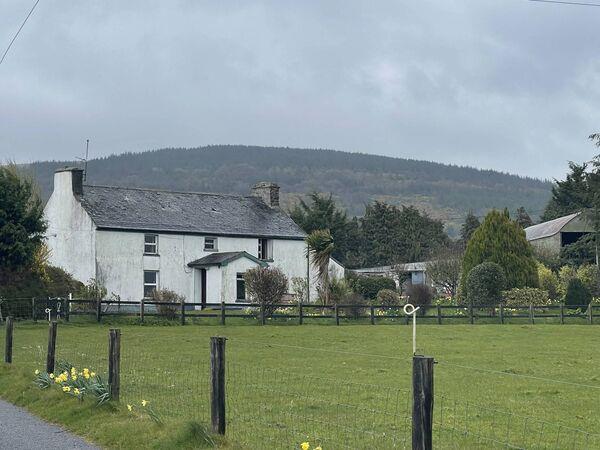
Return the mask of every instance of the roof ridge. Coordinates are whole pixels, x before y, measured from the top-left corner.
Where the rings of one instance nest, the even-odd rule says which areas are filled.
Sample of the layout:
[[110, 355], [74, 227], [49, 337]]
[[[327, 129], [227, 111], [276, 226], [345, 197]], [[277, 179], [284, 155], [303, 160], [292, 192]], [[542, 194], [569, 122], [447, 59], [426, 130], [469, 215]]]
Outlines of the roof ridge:
[[255, 196], [249, 195], [229, 194], [223, 193], [206, 192], [194, 191], [183, 191], [171, 190], [152, 188], [128, 187], [122, 186], [98, 185], [85, 184], [83, 187], [87, 187], [96, 188], [94, 187], [102, 188], [115, 189], [130, 190], [150, 192], [165, 193], [181, 194], [202, 195], [209, 195], [226, 197], [241, 198], [249, 198], [253, 199], [262, 200], [260, 198]]

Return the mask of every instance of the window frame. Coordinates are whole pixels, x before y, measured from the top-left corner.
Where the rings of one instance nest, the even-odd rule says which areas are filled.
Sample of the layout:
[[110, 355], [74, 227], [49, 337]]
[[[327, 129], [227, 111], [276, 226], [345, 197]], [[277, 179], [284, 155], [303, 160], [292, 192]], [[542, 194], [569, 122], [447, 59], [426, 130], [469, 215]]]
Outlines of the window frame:
[[257, 253], [258, 259], [265, 261], [273, 261], [272, 248], [272, 240], [267, 238], [258, 238], [258, 249]]
[[[146, 299], [152, 298], [151, 294], [150, 296], [146, 295], [146, 288], [149, 287], [153, 287], [153, 290], [156, 291], [160, 289], [160, 271], [156, 270], [143, 270], [143, 298]], [[152, 283], [146, 282], [146, 275], [147, 273], [151, 273], [155, 274], [155, 279], [154, 283]]]
[[[158, 234], [147, 233], [145, 234], [144, 235], [144, 255], [158, 255], [159, 245], [159, 238]], [[154, 252], [150, 251], [147, 251], [147, 246], [154, 246]], [[154, 242], [147, 242], [147, 237], [154, 237]]]
[[[247, 297], [246, 292], [246, 286], [245, 282], [244, 273], [236, 273], [236, 302], [242, 302], [246, 301]], [[243, 283], [243, 295], [241, 298], [240, 295], [240, 282]]]
[[[205, 236], [204, 239], [204, 251], [209, 252], [217, 252], [218, 250], [218, 239], [217, 237], [209, 236]], [[207, 245], [207, 240], [212, 240], [213, 244], [213, 248], [208, 248]]]

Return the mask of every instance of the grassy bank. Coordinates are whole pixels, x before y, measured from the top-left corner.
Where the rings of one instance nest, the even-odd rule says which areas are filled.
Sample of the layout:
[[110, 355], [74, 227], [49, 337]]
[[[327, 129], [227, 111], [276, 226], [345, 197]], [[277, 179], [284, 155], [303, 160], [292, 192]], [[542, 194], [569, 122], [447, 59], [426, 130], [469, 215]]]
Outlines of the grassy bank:
[[33, 384], [34, 375], [29, 371], [22, 368], [0, 364], [0, 398], [22, 407], [49, 422], [55, 423], [93, 443], [104, 448], [125, 449], [143, 448], [156, 449], [172, 449], [211, 448], [210, 441], [215, 439], [206, 435], [204, 428], [197, 423], [192, 422], [175, 424], [168, 421], [163, 425], [159, 425], [147, 417], [126, 412], [125, 408], [111, 403], [98, 406], [91, 400], [79, 401], [62, 393], [59, 389], [53, 388], [42, 390]]

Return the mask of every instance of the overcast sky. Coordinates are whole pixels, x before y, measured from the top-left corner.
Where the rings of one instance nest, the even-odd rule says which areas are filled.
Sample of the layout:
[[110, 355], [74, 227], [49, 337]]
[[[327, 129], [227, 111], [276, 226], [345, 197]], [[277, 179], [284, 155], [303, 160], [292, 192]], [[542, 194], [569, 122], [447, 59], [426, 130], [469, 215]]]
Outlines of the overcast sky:
[[[247, 144], [327, 148], [430, 160], [494, 169], [539, 177], [563, 177], [567, 160], [588, 160], [598, 151], [586, 137], [600, 128], [600, 7], [569, 6], [516, 0], [268, 1], [76, 1], [42, 0], [0, 67], [0, 157], [4, 160], [70, 159], [83, 154], [86, 137], [91, 139], [92, 156], [176, 146], [190, 147], [211, 144]], [[0, 0], [0, 52], [4, 50], [34, 1]]]

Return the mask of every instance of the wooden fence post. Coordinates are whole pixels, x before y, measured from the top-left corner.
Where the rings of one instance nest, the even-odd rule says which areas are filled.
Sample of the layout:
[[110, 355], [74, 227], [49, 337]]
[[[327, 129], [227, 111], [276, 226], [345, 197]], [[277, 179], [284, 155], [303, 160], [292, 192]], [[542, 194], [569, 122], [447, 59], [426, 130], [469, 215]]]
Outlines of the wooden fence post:
[[299, 309], [299, 325], [302, 325], [303, 323], [303, 303], [301, 299], [299, 301], [298, 311]]
[[221, 301], [221, 312], [220, 321], [221, 325], [225, 325], [226, 321], [226, 315], [225, 302], [223, 301]]
[[564, 324], [564, 305], [562, 302], [560, 305], [560, 323], [563, 324]]
[[260, 309], [260, 321], [261, 325], [265, 325], [266, 323], [265, 311], [265, 307], [264, 302], [261, 302]]
[[226, 422], [225, 409], [226, 405], [225, 388], [225, 347], [226, 337], [211, 337], [210, 343], [211, 347], [210, 361], [211, 371], [211, 427], [213, 433], [224, 435], [226, 430]]
[[441, 307], [438, 303], [437, 308], [437, 321], [438, 325], [441, 325], [442, 323], [441, 311]]
[[96, 318], [98, 323], [101, 322], [101, 313], [102, 315], [101, 308], [102, 302], [100, 298], [99, 300], [98, 298], [96, 308], [97, 306], [96, 313]]
[[183, 299], [181, 300], [180, 311], [180, 318], [182, 327], [184, 324], [185, 326], [185, 320], [186, 322], [185, 315], [185, 300]]
[[141, 323], [144, 323], [144, 317], [145, 311], [144, 298], [142, 298], [140, 304], [140, 319]]
[[500, 324], [504, 324], [504, 308], [502, 303], [501, 302], [499, 312]]
[[534, 313], [533, 306], [531, 303], [529, 306], [529, 318], [530, 324], [534, 324]]
[[46, 373], [50, 374], [54, 372], [55, 368], [55, 353], [56, 347], [57, 325], [58, 325], [56, 321], [51, 321], [49, 325], [49, 330], [47, 352], [46, 369]]
[[118, 401], [120, 394], [120, 340], [121, 334], [120, 329], [109, 329], [109, 365], [108, 382], [112, 401], [113, 400]]
[[375, 309], [374, 305], [371, 305], [370, 308], [370, 319], [371, 325], [375, 325]]
[[334, 310], [335, 320], [336, 325], [339, 325], [339, 314], [337, 302], [334, 306]]
[[7, 317], [5, 327], [6, 325], [5, 349], [5, 353], [4, 362], [10, 364], [12, 363], [13, 338], [13, 331], [14, 325], [12, 316]]
[[32, 320], [35, 322], [37, 322], [36, 305], [35, 297], [33, 298], [32, 299]]
[[470, 324], [474, 324], [474, 321], [473, 306], [471, 302], [469, 305], [469, 316]]
[[588, 306], [588, 322], [590, 325], [593, 324], [593, 306], [591, 302], [590, 303]]
[[434, 394], [434, 358], [432, 357], [414, 355], [413, 358], [413, 396], [412, 419], [412, 450], [432, 450], [432, 445], [433, 412]]

